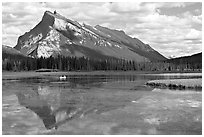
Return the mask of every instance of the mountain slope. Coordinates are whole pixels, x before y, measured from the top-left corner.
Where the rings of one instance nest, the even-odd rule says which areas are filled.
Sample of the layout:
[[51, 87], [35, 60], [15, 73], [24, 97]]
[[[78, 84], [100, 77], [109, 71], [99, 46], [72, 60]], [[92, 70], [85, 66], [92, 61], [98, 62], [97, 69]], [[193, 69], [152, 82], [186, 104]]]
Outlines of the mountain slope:
[[28, 32], [23, 35], [19, 37], [17, 44], [14, 48], [18, 50], [23, 54], [27, 56], [38, 57], [46, 57], [55, 56], [59, 54], [65, 56], [72, 56], [81, 57], [83, 56], [94, 59], [96, 58], [100, 59], [117, 58], [129, 60], [133, 60], [138, 62], [151, 61], [163, 60], [167, 59], [153, 49], [148, 45], [144, 43], [138, 39], [129, 37], [122, 31], [114, 30], [103, 27], [98, 25], [94, 27], [84, 24], [82, 25], [75, 21], [66, 18], [57, 13], [53, 13], [46, 11], [43, 16], [41, 22]]

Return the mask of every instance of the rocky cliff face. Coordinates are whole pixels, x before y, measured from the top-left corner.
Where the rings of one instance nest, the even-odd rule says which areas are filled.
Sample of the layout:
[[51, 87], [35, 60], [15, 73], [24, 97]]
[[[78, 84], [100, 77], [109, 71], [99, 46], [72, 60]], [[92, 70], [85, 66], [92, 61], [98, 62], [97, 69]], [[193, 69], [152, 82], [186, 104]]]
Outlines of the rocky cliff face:
[[165, 58], [160, 54], [148, 45], [136, 38], [132, 38], [127, 35], [122, 31], [114, 30], [100, 26], [98, 25], [94, 27], [84, 24], [82, 25], [75, 21], [70, 20], [64, 17], [57, 13], [53, 13], [46, 11], [40, 23], [36, 25], [33, 29], [23, 35], [19, 37], [17, 44], [15, 48], [25, 55], [35, 57], [46, 57], [55, 56], [59, 54], [65, 56], [73, 56], [80, 57], [84, 56], [88, 58], [100, 59], [115, 58], [125, 59], [130, 60], [134, 60], [138, 62], [149, 61], [164, 60]]

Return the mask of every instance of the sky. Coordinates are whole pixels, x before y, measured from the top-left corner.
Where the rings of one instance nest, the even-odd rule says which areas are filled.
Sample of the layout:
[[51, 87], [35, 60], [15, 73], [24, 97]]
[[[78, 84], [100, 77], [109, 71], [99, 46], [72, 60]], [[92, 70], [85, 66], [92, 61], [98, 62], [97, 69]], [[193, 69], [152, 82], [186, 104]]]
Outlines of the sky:
[[156, 50], [166, 57], [177, 57], [191, 55], [202, 51], [202, 3], [200, 2], [192, 3], [194, 2], [182, 2], [178, 3], [172, 2], [156, 2], [158, 3], [150, 2], [143, 2], [139, 3], [127, 2], [82, 2], [73, 3], [67, 2], [65, 3], [61, 2], [57, 3], [49, 2], [20, 2], [16, 3], [12, 2], [2, 2], [2, 44], [14, 47], [17, 43], [18, 37], [29, 31], [41, 21], [43, 15], [46, 10], [52, 11], [56, 10], [60, 14], [68, 18], [76, 21], [94, 26], [99, 25], [113, 29], [123, 30], [128, 35], [132, 37], [136, 37]]

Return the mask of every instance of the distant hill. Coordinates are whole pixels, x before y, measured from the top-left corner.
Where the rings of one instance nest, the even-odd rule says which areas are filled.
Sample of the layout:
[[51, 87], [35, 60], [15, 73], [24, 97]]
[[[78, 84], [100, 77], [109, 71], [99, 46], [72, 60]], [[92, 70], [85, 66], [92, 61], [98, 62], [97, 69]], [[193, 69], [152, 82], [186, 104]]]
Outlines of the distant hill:
[[47, 58], [51, 56], [55, 56], [59, 55], [73, 57], [84, 57], [92, 59], [108, 59], [112, 58], [129, 60], [133, 60], [137, 62], [145, 62], [165, 60], [166, 58], [152, 48], [147, 44], [145, 44], [137, 38], [133, 38], [129, 36], [122, 31], [111, 29], [97, 25], [95, 27], [85, 24], [81, 25], [80, 23], [71, 20], [57, 13], [53, 13], [49, 11], [46, 11], [43, 16], [42, 19], [35, 27], [18, 38], [17, 46], [16, 44], [15, 48], [23, 54], [27, 56], [36, 57], [36, 58], [43, 57]]
[[187, 64], [185, 63], [196, 64], [197, 63], [202, 64], [202, 53], [203, 52], [199, 53], [189, 56], [187, 56], [176, 58], [171, 59], [167, 60], [167, 62], [179, 64]]
[[26, 56], [19, 51], [14, 48], [4, 45], [2, 45], [2, 59], [9, 58], [15, 58], [13, 59], [18, 58], [25, 58], [28, 56]]

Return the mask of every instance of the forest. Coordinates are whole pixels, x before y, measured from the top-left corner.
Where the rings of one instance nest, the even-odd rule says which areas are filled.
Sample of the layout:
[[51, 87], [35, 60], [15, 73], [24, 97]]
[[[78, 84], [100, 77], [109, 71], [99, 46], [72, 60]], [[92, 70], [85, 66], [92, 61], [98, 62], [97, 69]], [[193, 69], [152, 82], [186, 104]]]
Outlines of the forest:
[[172, 61], [168, 60], [160, 62], [142, 62], [138, 63], [134, 61], [130, 60], [117, 59], [113, 58], [100, 60], [98, 59], [91, 59], [83, 57], [78, 58], [76, 57], [67, 57], [61, 56], [45, 58], [41, 57], [42, 58], [33, 58], [20, 55], [12, 55], [5, 53], [3, 53], [2, 60], [2, 70], [5, 71], [33, 71], [41, 69], [51, 69], [59, 71], [91, 71], [100, 70], [107, 71], [105, 70], [125, 71], [201, 71], [202, 67], [202, 60], [201, 62], [193, 61], [189, 61], [189, 62], [186, 60], [183, 62], [179, 60], [179, 62], [174, 60]]

